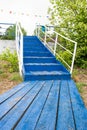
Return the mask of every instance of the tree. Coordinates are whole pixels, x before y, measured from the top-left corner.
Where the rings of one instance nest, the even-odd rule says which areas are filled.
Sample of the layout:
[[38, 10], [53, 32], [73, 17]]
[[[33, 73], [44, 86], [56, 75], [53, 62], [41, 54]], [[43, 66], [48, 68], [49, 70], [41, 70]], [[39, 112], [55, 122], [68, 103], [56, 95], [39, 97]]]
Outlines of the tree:
[[[2, 39], [14, 40], [15, 38], [16, 26], [17, 25], [12, 25], [14, 26], [11, 26], [7, 28], [4, 36], [2, 36]], [[25, 29], [21, 27], [23, 34], [24, 35], [26, 35], [26, 33]]]
[[15, 25], [13, 26], [11, 26], [7, 28], [4, 36], [3, 35], [3, 39], [14, 40], [15, 38]]
[[86, 68], [87, 66], [87, 1], [85, 0], [57, 0], [53, 1], [55, 0], [50, 0], [50, 2], [52, 5], [51, 9], [50, 7], [48, 11], [48, 12], [50, 15], [50, 22], [54, 25], [58, 27], [56, 28], [55, 29], [55, 30], [66, 36], [67, 36], [73, 40], [74, 40], [78, 43], [77, 50], [76, 59], [75, 64], [76, 62], [77, 66], [80, 66]]

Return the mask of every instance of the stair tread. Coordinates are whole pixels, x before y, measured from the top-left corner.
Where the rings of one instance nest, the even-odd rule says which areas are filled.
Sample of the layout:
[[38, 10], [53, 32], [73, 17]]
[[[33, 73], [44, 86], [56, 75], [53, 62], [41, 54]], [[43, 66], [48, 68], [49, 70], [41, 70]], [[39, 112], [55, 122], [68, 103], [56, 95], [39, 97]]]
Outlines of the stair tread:
[[33, 45], [31, 46], [27, 45], [27, 46], [23, 48], [34, 48], [43, 49], [47, 49], [41, 45], [40, 46], [38, 45], [39, 46], [35, 45], [37, 46]]
[[53, 65], [57, 66], [61, 64], [57, 63], [26, 63], [23, 65], [46, 65], [48, 66], [51, 65], [49, 66]]
[[43, 57], [31, 56], [33, 57], [29, 56], [25, 56], [22, 58], [44, 58], [42, 59], [49, 58], [56, 58], [52, 56], [47, 57]]
[[25, 75], [33, 75], [31, 74], [36, 75], [60, 75], [65, 74], [63, 75], [70, 74], [63, 71], [30, 71], [25, 73], [27, 74]]
[[[38, 52], [34, 51], [25, 51], [23, 52], [35, 53], [44, 53], [44, 51], [38, 51], [40, 52], [36, 51]], [[45, 53], [49, 54], [51, 53], [46, 51]]]

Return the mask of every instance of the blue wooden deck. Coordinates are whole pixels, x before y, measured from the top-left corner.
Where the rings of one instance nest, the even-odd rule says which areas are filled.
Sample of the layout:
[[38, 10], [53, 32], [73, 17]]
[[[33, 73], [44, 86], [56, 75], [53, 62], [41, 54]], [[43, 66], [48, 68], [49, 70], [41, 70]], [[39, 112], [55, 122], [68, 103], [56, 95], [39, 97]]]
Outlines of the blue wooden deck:
[[87, 111], [81, 98], [79, 94], [73, 81], [74, 80], [44, 80], [40, 81], [36, 80], [38, 81], [30, 81], [24, 82], [15, 87], [7, 92], [0, 96], [0, 130], [14, 130], [12, 129], [19, 130], [87, 130]]

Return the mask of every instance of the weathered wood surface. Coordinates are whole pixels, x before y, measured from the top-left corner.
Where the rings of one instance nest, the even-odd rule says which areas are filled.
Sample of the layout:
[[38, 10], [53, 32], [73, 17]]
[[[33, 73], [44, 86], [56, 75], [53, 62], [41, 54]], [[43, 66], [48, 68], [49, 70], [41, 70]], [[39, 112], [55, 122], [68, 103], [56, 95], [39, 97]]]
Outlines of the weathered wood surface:
[[13, 130], [11, 129], [20, 130], [87, 130], [87, 111], [81, 98], [79, 94], [73, 81], [73, 80], [51, 80], [47, 81], [36, 81], [24, 82], [15, 87], [7, 92], [0, 96], [0, 130]]

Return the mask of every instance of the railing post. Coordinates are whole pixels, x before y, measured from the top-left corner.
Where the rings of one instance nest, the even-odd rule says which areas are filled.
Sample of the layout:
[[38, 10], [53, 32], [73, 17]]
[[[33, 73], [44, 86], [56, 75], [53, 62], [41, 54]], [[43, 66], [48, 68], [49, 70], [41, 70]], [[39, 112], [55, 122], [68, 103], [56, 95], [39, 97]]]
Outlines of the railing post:
[[44, 43], [46, 46], [46, 39], [47, 35], [46, 37], [47, 33], [45, 28], [45, 36]]
[[54, 56], [56, 53], [56, 48], [57, 44], [58, 34], [56, 34], [56, 36], [54, 48]]
[[23, 63], [23, 34], [21, 32], [20, 43], [21, 41], [20, 48], [20, 56], [21, 64], [20, 62], [21, 66], [20, 75], [22, 76]]
[[36, 25], [36, 33], [35, 31], [36, 34], [35, 35], [37, 36], [37, 29], [38, 29]]
[[17, 46], [18, 42], [17, 44], [18, 39], [17, 41], [18, 37], [18, 32], [16, 31], [18, 31], [17, 27], [17, 23], [16, 22], [16, 26], [15, 35], [16, 33], [15, 37], [16, 45], [17, 53], [18, 55], [18, 50]]
[[39, 26], [38, 29], [38, 37], [39, 39], [40, 29], [40, 25], [37, 26]]
[[17, 55], [19, 59], [19, 56], [18, 51], [19, 50], [18, 46], [19, 48], [18, 43], [18, 39], [19, 41], [18, 36], [18, 23], [16, 23], [16, 36], [15, 34], [16, 45]]
[[75, 42], [74, 51], [72, 59], [71, 70], [70, 69], [70, 74], [72, 74], [74, 64], [76, 52], [77, 46], [77, 42]]
[[22, 77], [23, 65], [23, 36], [19, 23], [17, 23], [16, 28], [17, 29], [16, 32], [16, 39], [17, 41], [16, 42], [17, 52], [19, 64], [19, 68], [20, 74]]
[[17, 22], [16, 24], [15, 35], [16, 33], [15, 37], [16, 45], [17, 43]]
[[35, 29], [35, 34], [37, 37], [37, 23], [35, 26], [36, 30]]

